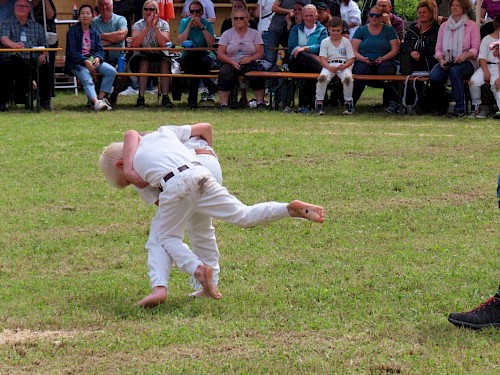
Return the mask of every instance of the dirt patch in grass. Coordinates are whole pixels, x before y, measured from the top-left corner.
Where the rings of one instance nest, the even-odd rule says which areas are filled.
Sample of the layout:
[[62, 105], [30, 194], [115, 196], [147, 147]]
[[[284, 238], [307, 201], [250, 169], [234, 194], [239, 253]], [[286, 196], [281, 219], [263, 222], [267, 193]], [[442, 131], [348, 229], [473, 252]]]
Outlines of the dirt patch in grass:
[[30, 342], [35, 342], [41, 340], [46, 340], [50, 341], [57, 342], [63, 339], [71, 338], [81, 333], [77, 331], [34, 331], [27, 329], [23, 330], [19, 329], [11, 330], [7, 329], [0, 333], [0, 345], [13, 345], [25, 343]]

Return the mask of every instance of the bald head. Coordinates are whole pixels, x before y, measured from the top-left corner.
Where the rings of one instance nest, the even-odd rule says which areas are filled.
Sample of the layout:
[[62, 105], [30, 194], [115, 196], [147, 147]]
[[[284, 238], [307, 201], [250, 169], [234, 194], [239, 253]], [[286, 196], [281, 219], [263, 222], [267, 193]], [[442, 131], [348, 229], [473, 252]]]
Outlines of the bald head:
[[392, 5], [390, 0], [378, 0], [376, 4], [382, 8], [382, 12], [385, 13], [391, 13], [392, 9]]

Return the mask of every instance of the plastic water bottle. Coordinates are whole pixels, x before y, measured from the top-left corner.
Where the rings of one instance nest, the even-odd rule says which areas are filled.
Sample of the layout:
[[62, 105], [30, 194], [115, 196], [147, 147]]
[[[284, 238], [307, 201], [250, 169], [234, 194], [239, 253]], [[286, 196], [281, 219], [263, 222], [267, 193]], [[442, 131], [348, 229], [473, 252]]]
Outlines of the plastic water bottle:
[[243, 56], [242, 50], [240, 48], [237, 52], [237, 62], [239, 63], [241, 59]]
[[77, 20], [78, 18], [78, 10], [76, 2], [73, 5], [73, 12], [72, 10], [73, 16], [73, 20]]
[[123, 73], [125, 70], [125, 53], [123, 52], [121, 52], [118, 58], [118, 72]]

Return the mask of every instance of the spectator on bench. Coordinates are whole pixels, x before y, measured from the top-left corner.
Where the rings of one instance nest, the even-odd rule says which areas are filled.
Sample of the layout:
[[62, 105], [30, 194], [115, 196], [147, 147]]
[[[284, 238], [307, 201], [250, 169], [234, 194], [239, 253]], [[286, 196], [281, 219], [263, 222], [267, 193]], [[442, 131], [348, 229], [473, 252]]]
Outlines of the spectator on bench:
[[[170, 40], [170, 28], [168, 23], [159, 17], [159, 12], [158, 3], [153, 0], [147, 0], [143, 6], [143, 18], [134, 24], [132, 34], [132, 47], [164, 47]], [[149, 73], [150, 69], [165, 74], [171, 73], [171, 60], [165, 51], [151, 51], [143, 52], [135, 52], [129, 62], [131, 72]], [[170, 78], [162, 77], [160, 81], [162, 96], [161, 106], [169, 108], [174, 107], [168, 95], [170, 84]], [[146, 89], [148, 76], [141, 76], [139, 79], [139, 93], [136, 105], [138, 107], [145, 107], [145, 102], [144, 96]]]
[[[78, 11], [78, 18], [79, 22], [70, 28], [67, 34], [66, 43], [66, 62], [65, 69], [66, 73], [76, 76], [82, 82], [86, 96], [92, 104], [95, 111], [110, 110], [113, 108], [105, 98], [105, 95], [111, 93], [116, 74], [116, 70], [110, 65], [104, 62], [104, 51], [101, 43], [100, 34], [92, 25], [93, 11], [90, 5], [82, 5]], [[103, 77], [98, 96], [97, 96], [92, 75], [96, 72], [101, 73]]]
[[[353, 70], [353, 74], [364, 74], [391, 75], [396, 73], [396, 66], [394, 59], [398, 53], [400, 42], [394, 28], [381, 23], [382, 9], [376, 5], [370, 9], [368, 15], [371, 21], [358, 29], [351, 40], [356, 59]], [[389, 101], [388, 113], [396, 113], [398, 110], [398, 94], [396, 88], [389, 82], [383, 82], [382, 86]], [[366, 81], [357, 79], [354, 82], [353, 99], [355, 106], [366, 86]], [[372, 84], [376, 87], [380, 87], [380, 85]]]
[[[194, 0], [189, 7], [190, 17], [181, 20], [179, 28], [178, 45], [186, 41], [191, 41], [194, 47], [211, 47], [215, 42], [215, 38], [213, 30], [213, 25], [207, 20], [200, 17], [203, 12], [203, 7], [200, 2]], [[209, 74], [215, 59], [215, 54], [211, 51], [190, 51], [187, 49], [182, 53], [180, 65], [183, 71], [192, 74]], [[200, 78], [191, 78], [190, 83], [188, 100], [188, 104], [192, 109], [197, 108], [198, 89], [200, 82]], [[203, 78], [203, 83], [208, 89], [208, 94], [212, 95], [218, 90], [210, 78]]]
[[[310, 73], [320, 73], [322, 69], [319, 56], [320, 45], [323, 40], [328, 37], [328, 30], [317, 20], [318, 14], [315, 6], [310, 4], [303, 7], [302, 13], [303, 23], [295, 26], [291, 29], [289, 38], [288, 47], [290, 54], [289, 67], [291, 72]], [[315, 108], [316, 88], [316, 80], [305, 79], [303, 84], [303, 88], [299, 93], [299, 113], [308, 114], [312, 108]]]

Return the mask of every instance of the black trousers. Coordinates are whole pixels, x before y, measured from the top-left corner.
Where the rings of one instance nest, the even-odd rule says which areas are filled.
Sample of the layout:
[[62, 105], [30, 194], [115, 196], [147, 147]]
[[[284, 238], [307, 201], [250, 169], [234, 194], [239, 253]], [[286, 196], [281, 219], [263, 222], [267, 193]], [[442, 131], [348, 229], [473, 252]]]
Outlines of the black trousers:
[[[204, 51], [193, 51], [187, 53], [182, 59], [180, 63], [181, 69], [185, 72], [191, 74], [209, 74], [212, 66], [212, 59], [208, 53]], [[193, 105], [196, 104], [200, 79], [196, 78], [190, 78], [188, 102]], [[208, 78], [201, 79], [208, 90], [210, 95], [217, 91], [215, 84]]]
[[[316, 58], [317, 56], [308, 52], [302, 51], [294, 58], [290, 58], [289, 63], [290, 72], [307, 73], [320, 73], [322, 69], [322, 66]], [[307, 106], [311, 108], [315, 108], [316, 80], [306, 79], [300, 84], [299, 82], [299, 107], [303, 106]]]

